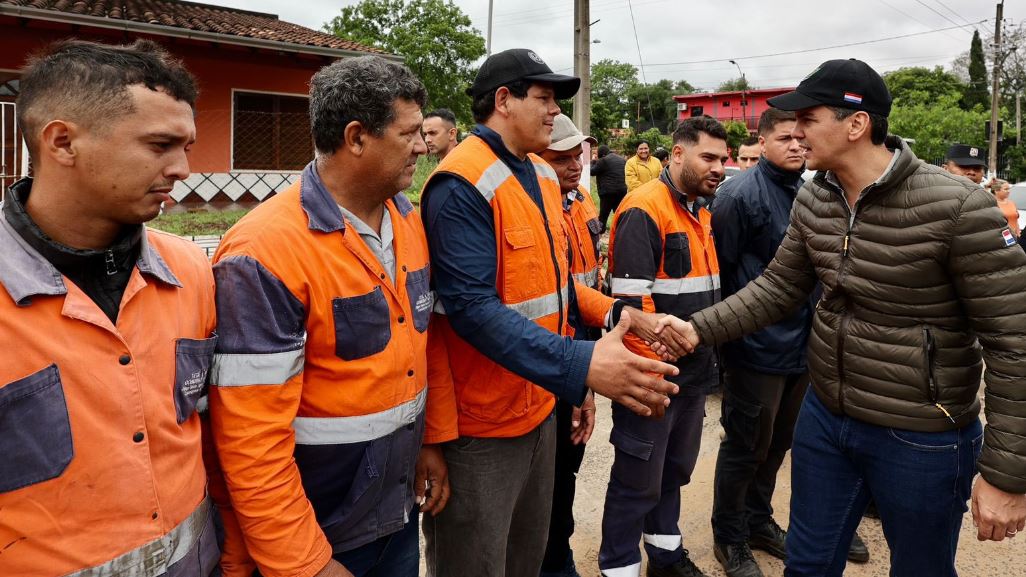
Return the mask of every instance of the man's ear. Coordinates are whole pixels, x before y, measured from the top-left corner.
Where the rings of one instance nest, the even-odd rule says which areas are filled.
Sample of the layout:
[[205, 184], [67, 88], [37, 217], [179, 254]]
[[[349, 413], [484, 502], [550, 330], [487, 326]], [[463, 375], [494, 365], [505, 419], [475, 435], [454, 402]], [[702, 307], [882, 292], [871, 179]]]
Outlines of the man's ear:
[[58, 120], [52, 120], [43, 127], [37, 147], [41, 156], [50, 158], [60, 166], [70, 167], [74, 166], [77, 156], [76, 141], [83, 133], [81, 127], [70, 121]]
[[354, 120], [347, 124], [343, 133], [343, 147], [347, 148], [353, 154], [357, 156], [361, 155], [365, 149], [366, 141], [369, 136], [360, 122]]
[[500, 113], [505, 117], [509, 117], [509, 108], [508, 106], [509, 102], [513, 97], [508, 88], [504, 86], [497, 89], [495, 96], [495, 112]]
[[848, 138], [850, 142], [855, 142], [871, 131], [871, 122], [868, 113], [862, 111], [858, 111], [849, 117], [850, 125], [848, 133]]

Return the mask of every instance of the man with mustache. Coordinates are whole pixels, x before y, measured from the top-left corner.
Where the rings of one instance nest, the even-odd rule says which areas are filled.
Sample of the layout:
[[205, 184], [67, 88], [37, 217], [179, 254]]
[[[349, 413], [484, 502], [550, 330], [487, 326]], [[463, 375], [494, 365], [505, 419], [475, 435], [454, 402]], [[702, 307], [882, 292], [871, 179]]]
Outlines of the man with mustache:
[[363, 577], [367, 576], [416, 577], [419, 571], [418, 512], [435, 515], [445, 508], [450, 488], [438, 443], [457, 437], [455, 410], [447, 356], [430, 328], [432, 301], [427, 241], [419, 215], [402, 192], [410, 186], [418, 157], [427, 152], [421, 133], [425, 88], [407, 67], [376, 56], [341, 59], [319, 70], [310, 81], [310, 120], [316, 153], [295, 184], [246, 215], [228, 231], [214, 258], [220, 340], [213, 372], [210, 401], [214, 434], [247, 549], [263, 576]]
[[[759, 548], [783, 560], [785, 531], [773, 520], [771, 502], [778, 470], [791, 445], [794, 426], [809, 381], [806, 359], [806, 348], [818, 291], [814, 291], [794, 312], [776, 324], [723, 346], [724, 390], [721, 421], [725, 431], [716, 462], [712, 522], [716, 557], [729, 577], [762, 577], [762, 573], [750, 550]], [[754, 151], [746, 151], [743, 145], [739, 160], [746, 154], [756, 157], [749, 170], [725, 182], [717, 191], [711, 223], [721, 272], [723, 297], [732, 295], [761, 273], [772, 259], [787, 230], [792, 204], [803, 182], [804, 157], [798, 141], [791, 133], [795, 125], [795, 114], [770, 107], [760, 117]], [[848, 559], [868, 561], [868, 548], [856, 537]]]
[[[819, 282], [824, 292], [815, 309], [808, 351], [811, 385], [796, 424], [792, 449], [792, 493], [785, 576], [841, 576], [848, 547], [870, 499], [875, 500], [890, 551], [891, 575], [954, 576], [958, 536], [969, 496], [978, 539], [1000, 541], [1014, 536], [1026, 526], [1026, 393], [1026, 261], [992, 195], [974, 183], [919, 160], [900, 139], [887, 137], [891, 97], [881, 76], [864, 62], [851, 59], [826, 61], [791, 92], [768, 100], [771, 106], [797, 112], [794, 134], [804, 148], [807, 167], [820, 172], [798, 192], [784, 240], [763, 274], [717, 305], [693, 314], [689, 323], [669, 316], [660, 322], [689, 333], [692, 344], [718, 345], [775, 323], [803, 303]], [[985, 384], [986, 428], [979, 422], [981, 375]]]
[[[627, 196], [615, 214], [610, 236], [611, 289], [614, 296], [645, 312], [666, 313], [685, 317], [720, 300], [719, 269], [711, 232], [711, 213], [704, 207], [720, 183], [728, 155], [726, 131], [720, 123], [709, 117], [693, 117], [682, 122], [674, 132], [670, 164], [659, 175]], [[706, 388], [718, 382], [719, 373], [715, 349], [704, 346], [678, 361], [679, 375], [667, 378], [681, 387], [661, 419], [640, 418], [618, 404], [613, 405], [613, 430], [610, 438], [616, 453], [604, 507], [599, 565], [607, 577], [639, 577], [641, 557], [637, 544], [643, 535], [649, 560], [648, 577], [700, 577], [704, 575], [689, 558], [679, 530], [680, 487], [689, 483], [699, 451], [704, 413]], [[638, 354], [653, 354], [638, 337], [630, 336], [624, 341]]]

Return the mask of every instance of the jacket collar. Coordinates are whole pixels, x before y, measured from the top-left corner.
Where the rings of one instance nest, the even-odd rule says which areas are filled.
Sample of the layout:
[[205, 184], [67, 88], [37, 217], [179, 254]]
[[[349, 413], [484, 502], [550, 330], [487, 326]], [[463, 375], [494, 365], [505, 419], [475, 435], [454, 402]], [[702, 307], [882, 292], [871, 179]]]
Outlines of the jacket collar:
[[[19, 210], [17, 193], [26, 194], [32, 184], [31, 179], [24, 179], [11, 187], [9, 199], [0, 205], [0, 212], [4, 213], [0, 221], [0, 282], [14, 301], [21, 306], [28, 305], [32, 296], [41, 295], [53, 296], [67, 294], [67, 289], [62, 275], [55, 266], [18, 233], [7, 217], [7, 211]], [[143, 231], [140, 240], [140, 251], [136, 266], [140, 272], [169, 285], [181, 288], [181, 284], [156, 249], [148, 241], [148, 235]]]
[[759, 162], [753, 167], [776, 185], [790, 189], [795, 193], [803, 182], [802, 177], [803, 171], [788, 171], [783, 169], [769, 161], [765, 156], [761, 156]]
[[[300, 179], [300, 204], [307, 216], [309, 229], [328, 233], [346, 230], [345, 222], [336, 200], [326, 188], [318, 173], [316, 166], [316, 160], [309, 162], [302, 172]], [[414, 210], [411, 201], [400, 191], [392, 199], [401, 216], [405, 217]]]
[[528, 159], [520, 159], [507, 148], [501, 136], [497, 132], [482, 124], [477, 124], [471, 133], [483, 139], [494, 153], [508, 165], [518, 166], [531, 161]]
[[[899, 186], [918, 169], [922, 162], [901, 139], [888, 137], [888, 149], [896, 153], [885, 171], [877, 180], [860, 193], [860, 198], [873, 194], [888, 192], [895, 189]], [[822, 171], [817, 173], [813, 180], [814, 183], [822, 187], [826, 187], [844, 196], [844, 192], [834, 174], [828, 171]]]

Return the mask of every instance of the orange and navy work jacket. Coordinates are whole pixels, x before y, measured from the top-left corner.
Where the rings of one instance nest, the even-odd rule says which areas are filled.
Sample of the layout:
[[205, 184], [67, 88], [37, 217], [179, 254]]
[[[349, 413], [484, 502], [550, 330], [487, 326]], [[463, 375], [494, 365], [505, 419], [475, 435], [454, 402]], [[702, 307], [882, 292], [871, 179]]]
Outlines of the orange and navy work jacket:
[[598, 212], [589, 193], [584, 188], [579, 187], [566, 195], [563, 205], [564, 207], [563, 215], [569, 242], [571, 254], [570, 270], [576, 284], [595, 289], [599, 289], [599, 240], [602, 230], [602, 224], [599, 220]]
[[[425, 186], [422, 202], [431, 203], [432, 183], [441, 175], [456, 177], [489, 204], [494, 231], [496, 267], [495, 292], [505, 315], [510, 311], [569, 341], [573, 333], [568, 320], [569, 299], [574, 299], [585, 325], [601, 326], [613, 300], [590, 288], [576, 285], [570, 295], [567, 229], [563, 219], [562, 197], [555, 171], [537, 155], [529, 154], [528, 158], [541, 189], [541, 205], [531, 197], [506, 163], [478, 133], [501, 143], [497, 133], [479, 126], [475, 132], [446, 156]], [[445, 314], [448, 304], [440, 301], [438, 329], [446, 342], [459, 412], [459, 431], [461, 436], [494, 437], [513, 437], [528, 433], [540, 424], [552, 411], [555, 401], [552, 393], [502, 365], [507, 360], [499, 350], [507, 342], [496, 342], [488, 335], [478, 335], [490, 348], [483, 351], [460, 336]], [[584, 397], [584, 374], [580, 374], [579, 390], [572, 392], [577, 398], [566, 400], [579, 403]], [[538, 358], [537, 363], [556, 368], [562, 359]], [[537, 355], [549, 355], [553, 350], [538, 343]], [[457, 271], [460, 263], [440, 263]], [[509, 341], [509, 335], [494, 335], [495, 339]], [[567, 380], [566, 374], [555, 378]]]
[[[611, 290], [614, 296], [644, 311], [672, 314], [684, 319], [720, 300], [719, 270], [712, 233], [710, 212], [705, 207], [689, 210], [686, 196], [670, 183], [668, 172], [664, 170], [660, 177], [643, 185], [627, 196], [617, 209], [610, 235], [610, 252]], [[667, 378], [680, 385], [711, 386], [719, 380], [715, 348], [704, 345], [678, 361], [680, 375]], [[638, 354], [654, 358], [654, 354], [638, 337], [629, 333], [624, 340], [628, 347]]]
[[0, 215], [0, 332], [4, 353], [0, 377], [0, 575], [26, 577], [99, 575], [180, 576], [207, 575], [217, 567], [218, 553], [201, 444], [201, 424], [197, 409], [206, 403], [206, 379], [214, 351], [214, 285], [209, 263], [197, 246], [171, 235], [147, 229], [142, 238], [140, 254], [124, 292], [116, 324], [82, 291], [33, 248]]
[[415, 465], [422, 442], [437, 443], [457, 438], [456, 415], [448, 364], [441, 340], [428, 338], [433, 300], [429, 285], [428, 251], [422, 224], [408, 199], [400, 194], [384, 203], [393, 227], [394, 283], [324, 186], [312, 161], [295, 184], [249, 213], [226, 234], [214, 259], [220, 338], [211, 379], [210, 408], [215, 439], [231, 497], [249, 552], [265, 577], [313, 575], [337, 552], [350, 550], [397, 531], [413, 521]]

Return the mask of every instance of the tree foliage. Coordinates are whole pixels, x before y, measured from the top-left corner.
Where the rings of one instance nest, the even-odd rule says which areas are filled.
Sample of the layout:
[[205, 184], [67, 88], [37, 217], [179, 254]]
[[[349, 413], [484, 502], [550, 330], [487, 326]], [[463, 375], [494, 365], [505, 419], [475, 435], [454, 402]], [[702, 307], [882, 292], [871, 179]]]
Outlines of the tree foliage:
[[911, 146], [918, 157], [928, 162], [939, 162], [943, 160], [948, 146], [952, 143], [960, 143], [985, 147], [983, 129], [985, 121], [989, 119], [989, 112], [979, 107], [967, 111], [959, 107], [959, 96], [948, 94], [940, 96], [936, 101], [920, 101], [909, 104], [897, 103], [892, 109], [889, 119], [890, 132], [899, 136], [916, 140]]
[[[1007, 20], [1002, 32], [1002, 53], [998, 55], [997, 62], [1000, 73], [999, 79], [1000, 83], [1001, 105], [1014, 111], [1014, 94], [1026, 92], [1026, 20], [1020, 21], [1016, 26]], [[974, 50], [972, 46], [969, 51], [956, 58], [952, 65], [952, 71], [958, 76], [971, 82], [975, 79], [983, 79], [983, 90], [990, 91], [990, 85], [987, 79], [987, 72], [993, 73], [995, 60], [994, 37], [992, 29], [983, 35], [979, 48], [984, 53], [985, 59], [982, 77], [980, 74], [979, 59], [973, 57]], [[990, 106], [989, 98], [983, 102], [985, 108]], [[973, 66], [977, 72], [970, 73]], [[976, 104], [978, 100], [965, 104]]]
[[744, 76], [734, 79], [730, 79], [720, 84], [716, 92], [724, 92], [743, 91], [752, 90], [752, 87]]
[[968, 58], [967, 72], [969, 82], [962, 100], [963, 108], [970, 109], [979, 104], [982, 108], [990, 108], [986, 61], [981, 39], [978, 30], [974, 31]]
[[421, 79], [428, 91], [429, 108], [445, 107], [451, 109], [462, 122], [470, 121], [470, 99], [463, 91], [472, 82], [476, 71], [471, 65], [485, 53], [485, 42], [479, 31], [472, 27], [470, 18], [450, 0], [363, 0], [357, 4], [342, 8], [341, 13], [323, 26], [326, 32], [402, 56], [406, 65]]
[[727, 133], [727, 144], [730, 151], [730, 156], [736, 160], [738, 150], [742, 142], [749, 137], [750, 134], [744, 122], [731, 120], [723, 123]]
[[891, 94], [895, 106], [908, 105], [913, 105], [918, 102], [929, 103], [937, 100], [943, 96], [963, 97], [966, 87], [954, 74], [945, 71], [938, 66], [931, 70], [923, 67], [907, 67], [883, 74], [883, 78]]
[[591, 66], [591, 117], [592, 133], [598, 135], [607, 134], [609, 129], [620, 128], [622, 118], [634, 118], [635, 114], [629, 98], [629, 93], [639, 85], [637, 68], [630, 64], [604, 58]]

